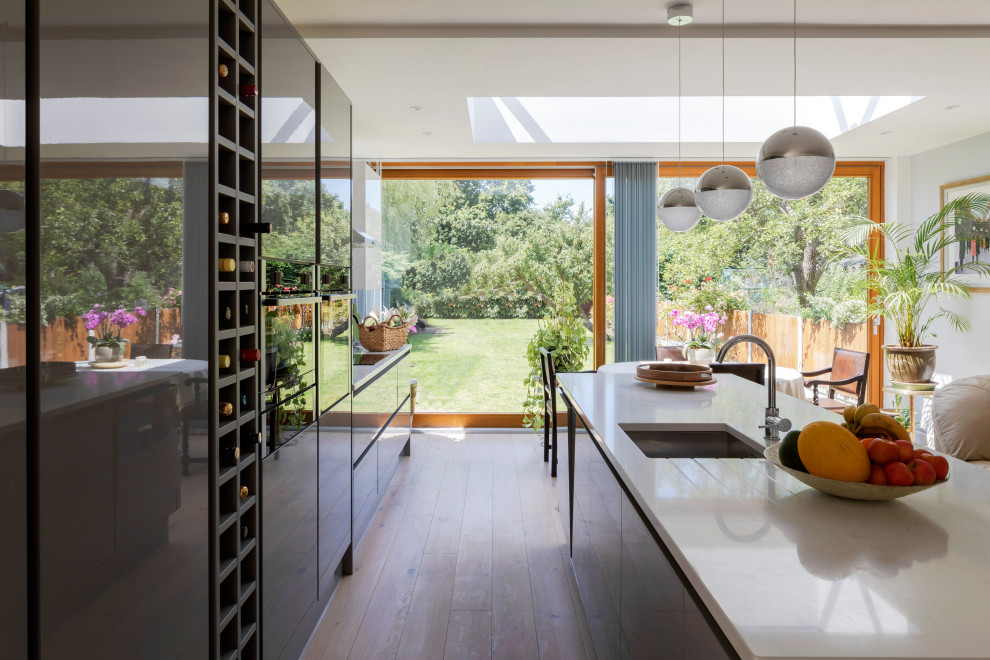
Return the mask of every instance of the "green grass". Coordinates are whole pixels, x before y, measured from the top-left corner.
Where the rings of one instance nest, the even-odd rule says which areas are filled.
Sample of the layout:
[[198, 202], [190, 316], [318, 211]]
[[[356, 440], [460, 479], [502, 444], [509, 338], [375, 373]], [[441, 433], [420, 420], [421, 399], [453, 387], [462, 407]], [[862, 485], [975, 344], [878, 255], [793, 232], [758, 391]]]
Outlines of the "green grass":
[[[412, 348], [412, 376], [418, 380], [417, 411], [446, 412], [521, 413], [525, 391], [524, 380], [529, 371], [525, 354], [527, 344], [539, 325], [536, 319], [430, 319], [431, 326], [443, 328], [443, 334], [418, 333], [409, 335]], [[592, 362], [589, 331], [589, 354], [585, 368], [590, 370]]]

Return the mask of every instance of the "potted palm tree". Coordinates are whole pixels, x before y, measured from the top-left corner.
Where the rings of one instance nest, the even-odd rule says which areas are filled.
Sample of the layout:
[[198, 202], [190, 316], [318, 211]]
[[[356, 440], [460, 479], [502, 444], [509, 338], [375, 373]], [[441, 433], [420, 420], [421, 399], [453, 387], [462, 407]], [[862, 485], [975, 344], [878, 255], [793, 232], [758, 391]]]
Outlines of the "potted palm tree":
[[[947, 204], [937, 213], [917, 225], [900, 223], [860, 223], [847, 230], [845, 255], [863, 258], [867, 276], [858, 285], [867, 302], [867, 314], [885, 319], [893, 324], [898, 338], [898, 344], [884, 345], [885, 359], [892, 381], [896, 383], [928, 383], [934, 373], [936, 345], [925, 343], [935, 336], [931, 324], [943, 318], [956, 332], [968, 331], [970, 324], [964, 316], [944, 305], [950, 301], [966, 300], [970, 296], [967, 284], [960, 276], [962, 269], [985, 277], [990, 274], [990, 264], [977, 261], [946, 268], [939, 262], [942, 250], [960, 241], [955, 232], [956, 225], [975, 220], [985, 222], [990, 208], [990, 195], [976, 193], [959, 198]], [[879, 251], [882, 240], [872, 244], [867, 240], [871, 231], [876, 231], [887, 243], [886, 256]]]

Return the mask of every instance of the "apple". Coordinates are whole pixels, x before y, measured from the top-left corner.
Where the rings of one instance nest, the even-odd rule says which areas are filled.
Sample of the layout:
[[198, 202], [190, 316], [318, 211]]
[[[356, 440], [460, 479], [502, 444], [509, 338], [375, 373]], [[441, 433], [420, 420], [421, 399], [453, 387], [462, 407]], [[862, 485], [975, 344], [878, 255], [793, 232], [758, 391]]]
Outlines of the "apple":
[[895, 461], [899, 461], [900, 451], [897, 445], [890, 441], [878, 438], [874, 438], [867, 449], [870, 458], [872, 462], [882, 466]]
[[913, 476], [913, 485], [926, 485], [934, 483], [936, 479], [936, 473], [934, 468], [931, 464], [924, 460], [913, 460], [907, 465]]
[[860, 441], [862, 445], [868, 452], [871, 444], [875, 438], [871, 437], [863, 438]]
[[884, 471], [889, 485], [896, 486], [911, 486], [914, 482], [914, 476], [908, 467], [904, 462], [896, 461], [883, 466]]
[[875, 485], [887, 485], [888, 481], [886, 475], [883, 465], [873, 463], [871, 466], [871, 473], [867, 483]]
[[918, 457], [919, 460], [922, 460], [932, 465], [935, 471], [936, 476], [936, 480], [941, 480], [947, 477], [949, 469], [949, 464], [946, 458], [939, 455], [926, 454]]
[[914, 449], [913, 454], [913, 458], [916, 459], [923, 457], [921, 456], [931, 455], [931, 452], [925, 449]]
[[900, 462], [907, 463], [914, 459], [914, 446], [911, 442], [904, 440], [895, 440], [894, 442], [900, 450]]

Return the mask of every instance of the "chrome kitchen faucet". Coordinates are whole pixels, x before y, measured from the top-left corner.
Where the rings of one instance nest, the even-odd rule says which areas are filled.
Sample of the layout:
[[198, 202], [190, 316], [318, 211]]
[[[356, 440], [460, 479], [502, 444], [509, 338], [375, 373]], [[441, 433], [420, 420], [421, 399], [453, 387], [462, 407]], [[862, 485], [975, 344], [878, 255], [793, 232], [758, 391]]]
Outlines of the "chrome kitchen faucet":
[[764, 351], [767, 357], [769, 376], [767, 380], [768, 396], [768, 404], [765, 414], [765, 424], [758, 427], [765, 429], [765, 434], [768, 439], [775, 440], [780, 440], [780, 432], [788, 432], [791, 428], [791, 423], [789, 419], [779, 417], [779, 411], [776, 405], [776, 384], [775, 380], [776, 362], [774, 354], [768, 343], [763, 339], [754, 335], [745, 334], [732, 337], [723, 344], [717, 353], [716, 362], [722, 363], [730, 349], [737, 344], [745, 342], [755, 344]]

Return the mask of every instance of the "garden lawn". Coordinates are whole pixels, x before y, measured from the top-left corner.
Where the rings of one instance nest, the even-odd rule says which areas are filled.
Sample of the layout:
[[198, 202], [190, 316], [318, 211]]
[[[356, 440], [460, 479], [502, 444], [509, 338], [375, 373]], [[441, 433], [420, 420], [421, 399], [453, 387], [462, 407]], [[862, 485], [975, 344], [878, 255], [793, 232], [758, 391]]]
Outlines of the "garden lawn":
[[[524, 380], [529, 370], [526, 358], [526, 347], [540, 323], [535, 319], [429, 319], [430, 326], [443, 328], [443, 334], [415, 333], [408, 336], [412, 347], [412, 377], [419, 381], [416, 411], [434, 412], [521, 413], [525, 390]], [[591, 368], [591, 335], [589, 331], [589, 354], [585, 368]]]

